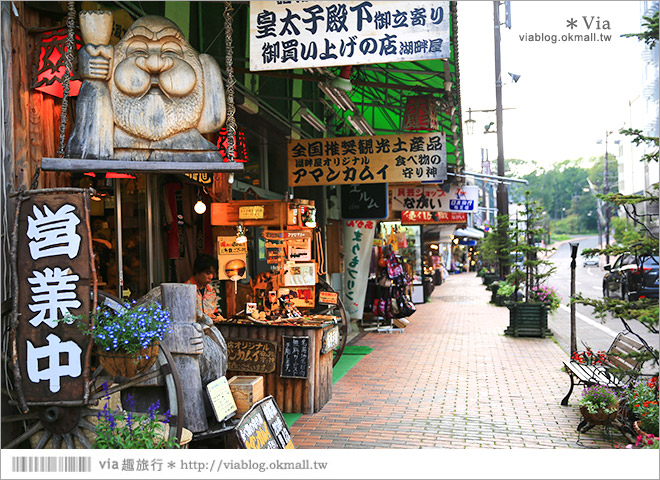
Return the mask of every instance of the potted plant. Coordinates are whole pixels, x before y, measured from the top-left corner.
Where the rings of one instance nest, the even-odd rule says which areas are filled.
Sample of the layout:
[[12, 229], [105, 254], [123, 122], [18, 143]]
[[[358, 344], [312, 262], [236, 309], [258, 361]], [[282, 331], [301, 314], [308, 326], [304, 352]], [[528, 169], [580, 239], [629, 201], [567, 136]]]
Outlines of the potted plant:
[[604, 386], [598, 385], [593, 385], [584, 389], [579, 404], [581, 414], [588, 423], [594, 425], [606, 425], [612, 422], [616, 417], [619, 406], [619, 398], [614, 390]]
[[[152, 366], [158, 356], [159, 344], [166, 333], [170, 331], [171, 317], [170, 313], [156, 302], [146, 304], [126, 303], [119, 312], [100, 307], [91, 316], [91, 321], [88, 326], [82, 322], [78, 322], [78, 327], [84, 334], [92, 336], [96, 348], [100, 363], [110, 375], [128, 377], [133, 377], [146, 370]], [[71, 316], [65, 320], [71, 322]]]
[[658, 377], [654, 377], [647, 381], [639, 380], [633, 382], [625, 391], [626, 402], [629, 410], [633, 416], [634, 426], [636, 432], [644, 437], [651, 435], [657, 437], [659, 433], [658, 379]]
[[496, 294], [494, 303], [498, 306], [504, 306], [506, 301], [512, 298], [516, 290], [516, 286], [505, 281], [503, 282], [499, 282], [499, 287]]
[[176, 438], [166, 438], [167, 430], [164, 425], [169, 423], [171, 416], [169, 410], [159, 415], [160, 402], [156, 400], [148, 409], [147, 414], [134, 414], [130, 411], [134, 408], [134, 401], [132, 395], [128, 394], [126, 400], [126, 406], [128, 410], [112, 410], [109, 406], [110, 397], [107, 383], [103, 383], [106, 402], [103, 409], [97, 415], [94, 431], [96, 436], [92, 447], [99, 449], [148, 449], [179, 448], [180, 444]]
[[525, 259], [522, 264], [522, 269], [516, 267], [506, 278], [507, 282], [514, 285], [516, 292], [521, 285], [524, 292], [524, 300], [511, 302], [506, 305], [510, 312], [510, 326], [505, 330], [505, 334], [515, 336], [545, 337], [552, 334], [547, 325], [547, 316], [549, 311], [553, 312], [558, 308], [560, 300], [555, 290], [542, 285], [556, 269], [552, 263], [543, 259], [539, 259], [539, 254], [550, 251], [540, 246], [535, 240], [543, 233], [543, 220], [540, 207], [529, 198], [531, 194], [526, 191], [521, 221], [516, 215], [516, 223], [513, 232], [516, 243], [515, 250], [522, 253]]

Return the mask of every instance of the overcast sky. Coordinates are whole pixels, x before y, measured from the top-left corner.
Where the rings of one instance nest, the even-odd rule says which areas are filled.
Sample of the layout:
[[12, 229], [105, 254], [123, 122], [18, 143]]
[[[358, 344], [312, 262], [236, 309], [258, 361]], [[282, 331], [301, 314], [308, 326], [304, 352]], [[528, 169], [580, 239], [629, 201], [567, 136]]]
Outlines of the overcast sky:
[[[639, 1], [602, 1], [596, 2], [568, 1], [512, 1], [512, 29], [501, 27], [501, 46], [503, 93], [503, 107], [513, 109], [504, 111], [504, 157], [535, 160], [545, 166], [566, 159], [587, 158], [604, 154], [604, 146], [595, 143], [608, 130], [617, 131], [630, 121], [629, 102], [635, 102], [641, 91], [643, 63], [641, 59], [642, 43], [634, 38], [621, 38], [622, 33], [639, 33], [641, 8]], [[459, 56], [462, 106], [465, 120], [468, 108], [486, 110], [495, 108], [493, 17], [493, 1], [462, 1], [458, 2]], [[476, 121], [473, 136], [464, 135], [467, 171], [480, 171], [480, 148], [487, 147], [495, 174], [497, 153], [496, 134], [483, 134], [485, 124], [495, 121], [495, 113], [473, 113], [472, 118]], [[519, 36], [553, 35], [585, 34], [611, 35], [611, 39], [598, 42], [524, 41]], [[521, 79], [514, 84], [507, 72], [519, 74]], [[500, 8], [502, 23], [505, 10], [503, 4]], [[576, 21], [573, 29], [567, 24], [572, 19]]]

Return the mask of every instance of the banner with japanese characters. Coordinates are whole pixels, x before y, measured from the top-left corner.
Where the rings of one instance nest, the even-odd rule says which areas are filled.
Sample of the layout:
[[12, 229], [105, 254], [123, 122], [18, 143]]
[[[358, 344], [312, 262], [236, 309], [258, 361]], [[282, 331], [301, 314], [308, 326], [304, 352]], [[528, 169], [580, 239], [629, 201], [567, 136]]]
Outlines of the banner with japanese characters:
[[392, 207], [393, 211], [414, 210], [436, 212], [473, 212], [477, 209], [478, 201], [479, 188], [475, 186], [463, 186], [451, 185], [446, 192], [440, 185], [434, 184], [432, 185], [408, 186], [393, 187], [392, 192]]
[[28, 404], [46, 401], [50, 403], [62, 401], [83, 403], [83, 397], [88, 394], [85, 384], [91, 338], [82, 334], [75, 322], [69, 324], [60, 321], [67, 315], [82, 316], [81, 321], [87, 324], [91, 306], [92, 282], [92, 257], [89, 220], [89, 195], [86, 190], [67, 189], [67, 192], [43, 193], [39, 191], [27, 192], [19, 197], [19, 207], [14, 241], [16, 250], [15, 269], [17, 311], [19, 315], [15, 333], [16, 361], [15, 367], [20, 375], [23, 399]]
[[412, 211], [401, 211], [401, 225], [446, 224], [465, 224], [467, 221], [467, 213], [447, 212]]
[[450, 54], [450, 14], [448, 1], [316, 1], [279, 2], [267, 1], [250, 1], [250, 69], [254, 71], [411, 61], [448, 58]]
[[351, 319], [361, 320], [364, 312], [364, 305], [366, 294], [374, 235], [377, 222], [370, 220], [352, 220], [344, 222], [344, 283], [343, 296], [345, 308]]
[[437, 132], [387, 135], [290, 140], [288, 145], [289, 187], [304, 186], [379, 183], [404, 183], [430, 181], [441, 182], [447, 179], [447, 164], [445, 142], [445, 134]]

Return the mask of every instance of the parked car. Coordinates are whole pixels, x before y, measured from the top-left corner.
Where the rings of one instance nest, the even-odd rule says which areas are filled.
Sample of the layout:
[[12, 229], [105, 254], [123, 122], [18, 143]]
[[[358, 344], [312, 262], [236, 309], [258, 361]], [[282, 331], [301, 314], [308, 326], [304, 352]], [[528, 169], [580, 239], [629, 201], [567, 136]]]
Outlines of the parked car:
[[620, 298], [624, 300], [636, 300], [640, 298], [659, 298], [658, 290], [659, 286], [658, 282], [659, 260], [658, 256], [647, 256], [621, 255], [613, 265], [608, 264], [603, 267], [607, 272], [603, 279], [603, 293], [604, 297]]
[[589, 266], [591, 265], [598, 266], [599, 264], [599, 257], [597, 256], [594, 256], [590, 257], [584, 257], [583, 260], [583, 267]]

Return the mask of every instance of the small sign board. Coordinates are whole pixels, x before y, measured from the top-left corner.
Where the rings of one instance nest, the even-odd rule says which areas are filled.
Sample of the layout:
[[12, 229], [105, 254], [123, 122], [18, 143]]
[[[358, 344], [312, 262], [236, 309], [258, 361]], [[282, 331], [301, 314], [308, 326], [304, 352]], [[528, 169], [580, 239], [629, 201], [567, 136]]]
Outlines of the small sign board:
[[392, 189], [392, 210], [397, 211], [410, 210], [436, 212], [471, 212], [475, 211], [478, 205], [479, 188], [475, 186], [466, 186], [450, 185], [446, 192], [441, 185], [434, 184], [432, 185], [410, 186], [397, 186]]
[[253, 206], [243, 206], [239, 207], [239, 219], [243, 220], [246, 219], [264, 219], [264, 206], [258, 205]]
[[277, 347], [277, 343], [273, 341], [269, 341], [252, 339], [227, 339], [228, 371], [251, 372], [263, 374], [271, 373], [276, 370]]
[[262, 237], [266, 240], [271, 240], [275, 241], [282, 240], [289, 240], [312, 239], [312, 230], [262, 230]]
[[467, 222], [467, 213], [449, 212], [410, 211], [401, 211], [401, 221], [402, 225], [413, 225], [436, 224], [463, 224]]
[[336, 326], [331, 328], [324, 331], [322, 339], [322, 344], [320, 352], [321, 354], [325, 354], [335, 349], [339, 344], [339, 328], [340, 327]]
[[291, 378], [307, 378], [309, 366], [309, 336], [286, 336], [282, 335], [282, 362], [281, 366], [280, 377]]
[[231, 416], [237, 411], [237, 407], [227, 380], [225, 376], [223, 376], [209, 383], [206, 388], [209, 399], [214, 411], [217, 421], [221, 422]]
[[285, 268], [283, 283], [284, 286], [292, 287], [295, 286], [314, 286], [316, 283], [316, 263], [312, 262], [300, 263], [288, 262]]
[[338, 302], [338, 292], [334, 292], [320, 291], [319, 294], [319, 301], [318, 299], [319, 304], [330, 305], [336, 305]]
[[341, 219], [383, 219], [387, 218], [389, 214], [388, 207], [388, 183], [376, 183], [374, 184], [360, 184], [340, 185], [341, 197]]
[[255, 404], [252, 407], [241, 419], [235, 430], [238, 439], [241, 446], [246, 449], [293, 449], [295, 448], [291, 439], [291, 435], [280, 409], [272, 396], [268, 396]]

